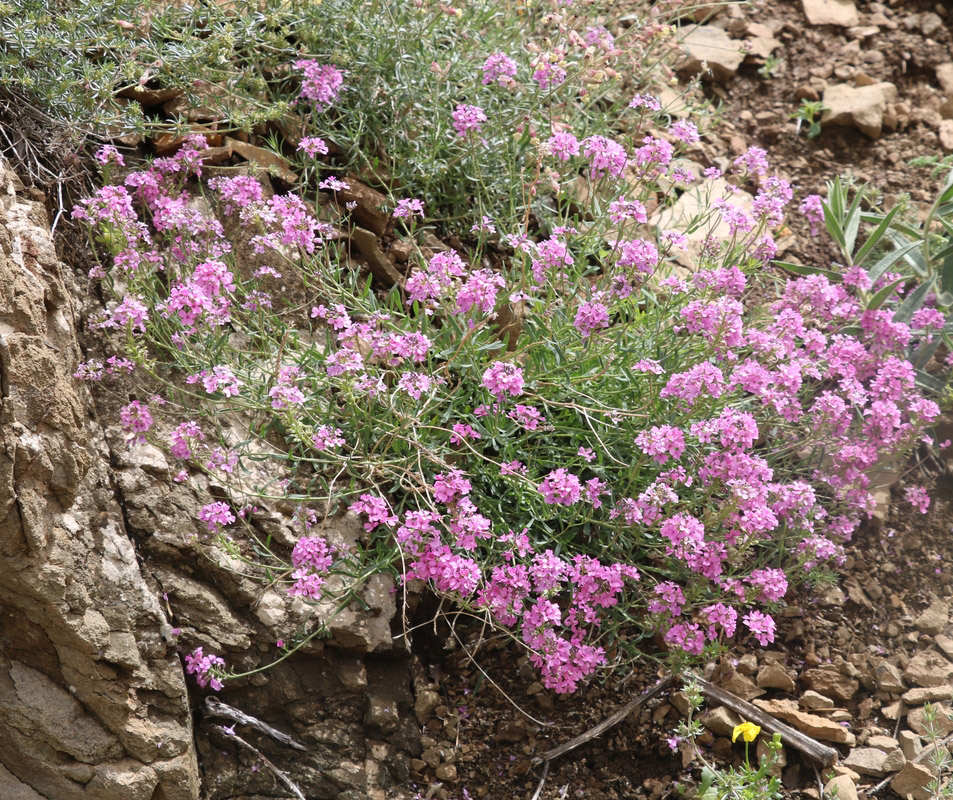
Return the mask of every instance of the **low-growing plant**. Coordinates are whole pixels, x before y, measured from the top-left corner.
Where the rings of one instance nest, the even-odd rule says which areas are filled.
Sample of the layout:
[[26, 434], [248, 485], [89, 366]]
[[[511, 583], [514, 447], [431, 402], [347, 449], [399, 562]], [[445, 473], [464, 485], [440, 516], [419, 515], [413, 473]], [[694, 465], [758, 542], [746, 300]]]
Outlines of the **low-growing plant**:
[[[122, 422], [131, 442], [148, 440], [169, 450], [184, 479], [205, 470], [232, 495], [205, 506], [198, 518], [236, 556], [265, 550], [248, 526], [258, 503], [292, 502], [303, 534], [283, 572], [280, 552], [267, 552], [260, 572], [285, 584], [289, 593], [317, 603], [325, 593], [348, 603], [369, 575], [382, 570], [426, 582], [438, 593], [524, 644], [548, 688], [567, 693], [602, 667], [646, 655], [655, 636], [676, 664], [708, 654], [743, 631], [765, 645], [775, 640], [774, 610], [812, 570], [842, 558], [844, 543], [873, 506], [867, 473], [916, 444], [939, 410], [919, 393], [904, 353], [916, 334], [885, 307], [871, 310], [853, 285], [816, 274], [790, 280], [773, 303], [749, 305], [792, 193], [786, 182], [770, 175], [764, 152], [754, 148], [733, 163], [734, 183], [760, 180], [750, 211], [729, 195], [712, 198], [712, 213], [729, 231], [725, 242], [709, 237], [694, 254], [697, 272], [678, 276], [673, 259], [690, 244], [681, 233], [651, 228], [643, 202], [630, 195], [633, 174], [642, 193], [685, 178], [674, 157], [698, 136], [693, 124], [679, 119], [661, 137], [634, 130], [635, 141], [558, 130], [539, 144], [539, 165], [584, 175], [596, 188], [588, 202], [562, 205], [563, 222], [545, 233], [484, 223], [470, 250], [443, 249], [423, 238], [426, 209], [418, 198], [406, 198], [393, 209], [415, 253], [406, 283], [386, 290], [350, 269], [333, 229], [315, 219], [297, 194], [268, 194], [248, 175], [221, 174], [202, 184], [202, 138], [193, 136], [174, 156], [126, 173], [76, 209], [102, 247], [103, 261], [93, 272], [112, 300], [92, 326], [112, 334], [119, 361], [81, 365], [77, 376], [96, 380], [120, 363], [141, 377], [143, 397], [124, 406]], [[321, 534], [330, 517], [346, 509], [361, 515], [367, 535], [352, 551], [335, 550]], [[446, 109], [462, 140], [478, 138], [479, 113]], [[182, 421], [160, 438], [153, 430], [159, 385], [164, 414]], [[659, 110], [655, 98], [640, 94], [629, 105], [636, 118]], [[225, 228], [250, 235], [251, 260], [234, 250]], [[193, 671], [220, 679], [221, 666], [202, 653]], [[122, 165], [114, 149], [98, 157], [113, 175]], [[212, 217], [191, 201], [207, 185]]]
[[744, 764], [738, 768], [731, 766], [724, 768], [706, 758], [698, 744], [697, 738], [704, 731], [696, 716], [703, 705], [703, 698], [696, 683], [688, 677], [683, 687], [683, 692], [688, 704], [686, 719], [679, 724], [673, 736], [667, 740], [672, 751], [688, 749], [693, 760], [698, 760], [702, 764], [698, 785], [689, 789], [683, 786], [678, 787], [680, 795], [705, 800], [772, 800], [781, 796], [781, 783], [775, 766], [782, 747], [780, 734], [776, 733], [769, 740], [765, 740], [767, 753], [753, 766], [749, 751], [749, 745], [755, 742], [762, 733], [761, 727], [751, 722], [744, 722], [734, 727], [731, 738], [732, 744], [741, 739], [744, 745]]
[[791, 114], [792, 119], [796, 120], [796, 125], [795, 136], [799, 136], [803, 125], [807, 123], [808, 126], [807, 135], [808, 140], [813, 139], [820, 135], [822, 128], [821, 121], [821, 117], [825, 108], [822, 101], [813, 101], [806, 99], [802, 99], [800, 105], [796, 111]]

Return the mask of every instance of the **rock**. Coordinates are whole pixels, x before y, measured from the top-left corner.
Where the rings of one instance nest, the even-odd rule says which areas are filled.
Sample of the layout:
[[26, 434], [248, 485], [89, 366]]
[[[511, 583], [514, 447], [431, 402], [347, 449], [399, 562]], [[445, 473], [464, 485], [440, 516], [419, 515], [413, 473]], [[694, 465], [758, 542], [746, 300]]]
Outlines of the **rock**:
[[853, 0], [802, 0], [803, 8], [809, 23], [813, 25], [837, 25], [845, 27], [858, 26], [860, 19]]
[[774, 37], [774, 33], [768, 25], [757, 23], [750, 23], [747, 27], [748, 55], [763, 59], [767, 59], [781, 46], [781, 42]]
[[758, 658], [753, 654], [749, 653], [742, 656], [738, 661], [736, 668], [738, 672], [749, 677], [755, 675], [758, 670]]
[[795, 688], [795, 681], [784, 669], [777, 664], [768, 662], [759, 670], [756, 681], [757, 686], [761, 688], [772, 689], [777, 689], [789, 693], [794, 692]]
[[792, 700], [758, 700], [753, 701], [755, 705], [767, 713], [791, 724], [805, 734], [824, 741], [853, 746], [856, 741], [855, 737], [848, 729], [828, 719], [798, 710], [796, 702]]
[[519, 719], [501, 723], [493, 736], [493, 740], [497, 742], [505, 742], [514, 743], [526, 738], [528, 732], [524, 720]]
[[[936, 717], [932, 724], [938, 733], [943, 736], [953, 732], [953, 719], [950, 706], [940, 703], [933, 706], [936, 710]], [[918, 734], [925, 736], [929, 735], [929, 731], [925, 709], [921, 707], [909, 711], [907, 715], [907, 723], [912, 730]]]
[[935, 643], [947, 656], [953, 658], [953, 639], [942, 634], [937, 634], [935, 637]]
[[384, 210], [388, 203], [386, 196], [365, 184], [355, 174], [349, 174], [344, 181], [349, 186], [336, 192], [336, 198], [339, 204], [353, 203], [357, 204], [351, 213], [359, 225], [371, 231], [377, 236], [381, 236], [389, 230], [392, 220], [390, 213]]
[[824, 791], [825, 796], [835, 796], [840, 800], [858, 800], [858, 795], [855, 783], [848, 775], [840, 775], [827, 782]]
[[811, 710], [824, 710], [831, 709], [835, 706], [833, 700], [812, 690], [806, 690], [799, 700], [800, 705]]
[[953, 95], [953, 62], [945, 62], [935, 67], [935, 71], [937, 80], [945, 94]]
[[401, 275], [384, 253], [377, 236], [371, 231], [355, 225], [351, 232], [352, 240], [368, 264], [372, 273], [385, 286], [389, 288], [401, 280]]
[[701, 73], [703, 78], [712, 78], [717, 81], [724, 82], [733, 76], [741, 65], [745, 56], [740, 41], [731, 39], [724, 29], [709, 25], [687, 25], [682, 29], [684, 34], [682, 45], [688, 53], [676, 66], [679, 72], [692, 75]]
[[870, 747], [855, 748], [842, 763], [862, 775], [877, 777], [882, 777], [887, 773], [883, 766], [888, 754], [878, 749]]
[[822, 115], [822, 124], [832, 126], [854, 126], [873, 139], [879, 138], [883, 125], [883, 118], [888, 104], [894, 102], [897, 97], [896, 87], [890, 83], [883, 82], [868, 86], [857, 87], [846, 84], [839, 84], [827, 87], [823, 95], [823, 103], [827, 109]]
[[710, 710], [700, 718], [701, 723], [707, 728], [717, 735], [724, 736], [730, 736], [736, 726], [741, 724], [743, 720], [734, 712], [722, 706]]
[[953, 119], [945, 119], [940, 122], [937, 131], [938, 140], [940, 144], [947, 153], [953, 152]]
[[925, 12], [920, 15], [919, 27], [924, 36], [931, 37], [938, 31], [944, 27], [943, 19], [937, 14], [933, 12]]
[[882, 707], [881, 712], [885, 718], [894, 721], [900, 717], [902, 710], [902, 704], [900, 700]]
[[888, 754], [899, 747], [899, 741], [893, 737], [884, 735], [874, 735], [869, 737], [866, 743], [866, 747], [872, 747], [880, 750]]
[[928, 702], [932, 702], [953, 699], [953, 687], [947, 686], [938, 686], [930, 688], [914, 688], [909, 690], [902, 695], [903, 701], [909, 706], [913, 706], [922, 705]]
[[457, 769], [455, 765], [451, 764], [442, 764], [436, 768], [435, 773], [438, 780], [450, 782], [451, 783], [456, 782], [457, 778]]
[[745, 700], [749, 701], [765, 694], [765, 690], [758, 687], [752, 679], [737, 672], [733, 672], [718, 682], [719, 686]]
[[914, 624], [917, 629], [922, 633], [932, 635], [941, 633], [949, 621], [950, 606], [948, 601], [941, 598], [936, 598], [917, 618]]
[[907, 760], [913, 760], [921, 751], [923, 747], [922, 740], [914, 733], [910, 731], [901, 731], [899, 734], [899, 742], [901, 750]]
[[891, 789], [902, 798], [909, 800], [929, 800], [933, 794], [925, 788], [932, 782], [934, 776], [930, 769], [923, 765], [907, 762], [901, 770], [890, 782]]
[[897, 772], [903, 767], [907, 760], [904, 754], [900, 748], [897, 748], [888, 753], [883, 765], [884, 772]]
[[953, 664], [942, 655], [934, 650], [926, 650], [917, 654], [908, 664], [903, 674], [905, 679], [911, 683], [921, 687], [938, 687], [947, 685], [953, 677]]
[[434, 711], [441, 702], [441, 697], [437, 692], [430, 690], [423, 690], [417, 696], [414, 707], [414, 712], [420, 725], [424, 725], [431, 717]]
[[904, 692], [905, 686], [901, 673], [898, 667], [888, 662], [884, 661], [877, 665], [874, 669], [874, 675], [877, 686], [880, 690], [890, 692]]
[[800, 678], [808, 687], [825, 696], [847, 701], [853, 698], [859, 688], [859, 682], [832, 669], [818, 668], [806, 670]]
[[293, 170], [290, 162], [286, 159], [265, 148], [259, 147], [239, 140], [226, 137], [225, 146], [230, 147], [232, 152], [274, 174], [286, 183], [293, 184], [297, 181], [298, 175]]

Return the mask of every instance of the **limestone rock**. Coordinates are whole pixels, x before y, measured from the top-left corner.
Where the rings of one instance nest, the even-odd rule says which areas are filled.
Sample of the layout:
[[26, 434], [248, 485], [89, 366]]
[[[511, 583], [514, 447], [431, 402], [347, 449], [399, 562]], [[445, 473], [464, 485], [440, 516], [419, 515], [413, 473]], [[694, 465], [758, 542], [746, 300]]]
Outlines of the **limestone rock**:
[[930, 688], [913, 688], [905, 692], [902, 696], [903, 701], [909, 706], [913, 706], [922, 705], [928, 702], [932, 702], [953, 699], [953, 687], [947, 686], [938, 686]]
[[789, 723], [802, 732], [819, 740], [835, 743], [853, 745], [856, 740], [854, 735], [846, 728], [832, 721], [819, 716], [807, 713], [799, 710], [795, 701], [791, 700], [758, 700], [753, 701], [755, 705], [769, 714]]
[[843, 700], [851, 700], [859, 688], [859, 682], [832, 669], [815, 668], [805, 671], [800, 678], [808, 687], [827, 697]]
[[919, 653], [909, 662], [904, 672], [905, 679], [917, 686], [925, 688], [947, 686], [953, 678], [953, 664], [942, 655], [934, 650], [927, 650]]
[[415, 715], [419, 723], [423, 725], [429, 720], [433, 712], [441, 702], [441, 697], [437, 692], [430, 690], [423, 690], [417, 696], [414, 708]]
[[676, 66], [679, 71], [688, 74], [702, 73], [702, 77], [724, 82], [733, 76], [741, 65], [745, 56], [740, 41], [731, 39], [724, 29], [709, 25], [689, 25], [683, 27], [683, 47], [687, 50], [687, 54]]
[[921, 751], [923, 747], [922, 740], [914, 733], [910, 731], [900, 731], [899, 738], [900, 748], [907, 760], [913, 760]]
[[939, 123], [937, 131], [938, 140], [944, 151], [948, 153], [953, 152], [953, 119], [945, 119]]
[[938, 83], [944, 92], [949, 95], [953, 95], [953, 62], [945, 62], [935, 67], [936, 74]]
[[848, 775], [840, 775], [828, 781], [824, 789], [825, 796], [834, 796], [835, 791], [838, 800], [858, 800], [858, 795], [855, 783]]
[[[935, 705], [936, 717], [932, 724], [941, 737], [953, 732], [953, 717], [949, 706], [941, 703]], [[929, 735], [925, 709], [921, 707], [911, 710], [907, 715], [907, 723], [914, 732], [923, 736]]]
[[948, 601], [941, 598], [936, 598], [917, 618], [915, 622], [915, 627], [922, 633], [932, 635], [941, 633], [949, 621], [950, 606]]
[[889, 692], [903, 692], [905, 688], [902, 676], [898, 667], [886, 661], [877, 665], [874, 669], [874, 675], [878, 689]]
[[897, 748], [888, 753], [883, 765], [884, 772], [897, 772], [903, 767], [907, 760], [904, 754], [900, 748]]
[[734, 712], [720, 705], [719, 707], [712, 709], [702, 716], [700, 720], [703, 725], [714, 733], [720, 736], [730, 736], [735, 726], [741, 724], [743, 720]]
[[897, 90], [894, 84], [882, 82], [871, 85], [858, 87], [846, 84], [838, 84], [830, 86], [823, 92], [823, 103], [827, 110], [822, 114], [822, 124], [832, 126], [854, 126], [870, 137], [875, 139], [880, 136], [883, 126], [884, 114], [889, 104], [897, 100]]
[[806, 690], [800, 698], [799, 702], [801, 706], [810, 710], [826, 710], [834, 708], [834, 701], [827, 697], [812, 690]]
[[878, 777], [882, 777], [887, 773], [883, 766], [888, 754], [878, 749], [870, 747], [855, 748], [844, 761], [844, 765], [863, 775]]
[[859, 16], [853, 0], [802, 0], [803, 8], [809, 23], [813, 25], [837, 25], [845, 27], [855, 26], [859, 24]]
[[872, 735], [867, 741], [866, 746], [878, 749], [888, 754], [897, 749], [900, 745], [899, 740], [889, 736], [881, 735]]
[[907, 762], [899, 773], [890, 781], [890, 788], [899, 796], [908, 800], [928, 800], [932, 795], [926, 788], [932, 781], [934, 776], [930, 769], [922, 764], [915, 764], [911, 762]]
[[768, 662], [759, 670], [756, 681], [757, 686], [761, 688], [776, 689], [790, 693], [795, 691], [795, 681], [782, 667], [775, 663]]

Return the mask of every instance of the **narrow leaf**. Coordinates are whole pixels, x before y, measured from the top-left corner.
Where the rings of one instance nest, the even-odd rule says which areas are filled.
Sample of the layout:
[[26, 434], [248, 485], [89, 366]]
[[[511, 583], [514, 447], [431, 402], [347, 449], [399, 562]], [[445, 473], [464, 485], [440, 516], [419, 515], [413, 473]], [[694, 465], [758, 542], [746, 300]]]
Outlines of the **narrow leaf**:
[[906, 278], [901, 278], [883, 287], [872, 297], [867, 306], [867, 310], [878, 310], [883, 304], [901, 284], [905, 283]]

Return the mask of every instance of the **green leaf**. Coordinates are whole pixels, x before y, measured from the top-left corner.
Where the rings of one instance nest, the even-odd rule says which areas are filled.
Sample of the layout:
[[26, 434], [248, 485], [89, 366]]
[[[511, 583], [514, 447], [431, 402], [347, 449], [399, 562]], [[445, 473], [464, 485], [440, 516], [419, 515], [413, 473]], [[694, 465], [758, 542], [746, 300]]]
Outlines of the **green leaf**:
[[809, 275], [816, 274], [823, 275], [832, 281], [838, 283], [842, 281], [842, 277], [841, 273], [836, 271], [813, 266], [775, 260], [773, 263], [777, 266], [794, 273], [801, 275]]
[[850, 260], [850, 254], [847, 248], [845, 236], [841, 223], [841, 219], [831, 207], [827, 204], [823, 204], [823, 208], [825, 220], [825, 226], [830, 236], [834, 239], [846, 259]]
[[880, 223], [875, 230], [871, 232], [864, 244], [858, 251], [855, 257], [855, 263], [859, 265], [862, 264], [867, 256], [877, 245], [883, 237], [894, 218], [900, 210], [900, 205], [893, 208], [887, 215], [883, 217]]
[[886, 255], [872, 267], [868, 272], [868, 277], [873, 284], [900, 259], [906, 255], [915, 248], [920, 246], [921, 242], [917, 241], [915, 242], [909, 242]]
[[932, 277], [922, 283], [904, 299], [894, 316], [894, 321], [908, 323], [915, 312], [922, 307], [923, 303], [927, 296], [933, 289], [936, 282], [936, 277]]
[[847, 213], [845, 228], [845, 243], [849, 252], [853, 251], [860, 222], [860, 205], [866, 184], [856, 190], [854, 199]]
[[869, 301], [867, 307], [868, 310], [875, 310], [880, 308], [883, 304], [891, 295], [897, 287], [906, 282], [907, 278], [900, 278], [885, 286], [878, 291]]

